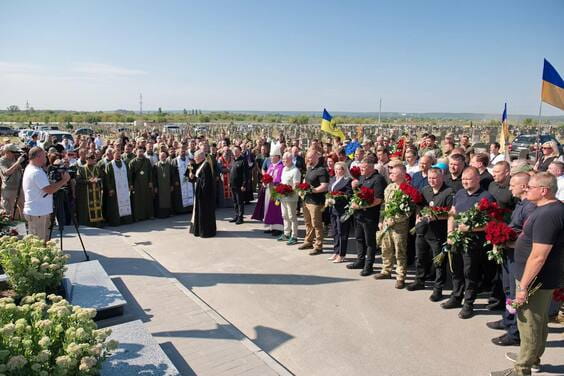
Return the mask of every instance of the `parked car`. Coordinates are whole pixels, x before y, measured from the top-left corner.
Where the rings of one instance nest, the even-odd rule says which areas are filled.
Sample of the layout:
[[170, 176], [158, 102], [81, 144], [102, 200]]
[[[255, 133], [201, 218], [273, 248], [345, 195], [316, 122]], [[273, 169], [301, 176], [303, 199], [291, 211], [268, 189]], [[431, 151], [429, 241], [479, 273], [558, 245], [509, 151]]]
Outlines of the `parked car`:
[[560, 154], [563, 154], [563, 147], [553, 135], [547, 134], [540, 134], [540, 145], [537, 145], [537, 134], [522, 134], [517, 136], [509, 146], [509, 153], [511, 160], [516, 159], [520, 157], [533, 158], [535, 155], [538, 147], [544, 143], [551, 140], [557, 143]]
[[75, 131], [75, 135], [86, 135], [90, 136], [94, 135], [94, 131], [90, 128], [80, 128]]
[[22, 142], [26, 142], [31, 136], [36, 131], [32, 129], [23, 129], [18, 132], [18, 136], [19, 138]]
[[0, 126], [0, 136], [16, 136], [18, 135], [18, 131], [9, 127], [4, 126]]
[[162, 129], [163, 134], [171, 133], [175, 134], [177, 133], [181, 133], [181, 128], [177, 125], [171, 124], [167, 124], [163, 126], [163, 131]]
[[39, 146], [43, 147], [44, 143], [48, 140], [53, 136], [55, 136], [57, 140], [57, 144], [58, 143], [62, 142], [63, 139], [69, 139], [74, 144], [74, 140], [72, 134], [68, 132], [55, 130], [47, 130], [49, 131], [45, 131], [41, 132], [39, 139]]

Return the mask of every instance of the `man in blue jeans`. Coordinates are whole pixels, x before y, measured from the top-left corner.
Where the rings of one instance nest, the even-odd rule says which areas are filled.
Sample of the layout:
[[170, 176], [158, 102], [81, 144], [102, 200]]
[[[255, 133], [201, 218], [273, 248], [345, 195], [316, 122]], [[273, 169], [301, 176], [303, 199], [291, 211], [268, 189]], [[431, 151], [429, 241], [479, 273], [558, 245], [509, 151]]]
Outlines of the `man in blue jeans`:
[[[516, 205], [511, 217], [510, 227], [514, 229], [517, 234], [521, 233], [524, 222], [531, 212], [536, 208], [535, 204], [526, 199], [526, 188], [530, 178], [529, 173], [521, 172], [516, 174], [511, 178], [509, 186], [512, 195], [519, 200]], [[498, 337], [493, 338], [492, 342], [497, 345], [504, 346], [513, 346], [521, 344], [515, 315], [512, 314], [505, 310], [501, 320], [486, 323], [489, 328], [500, 330], [505, 330], [506, 333]], [[509, 288], [510, 294], [509, 298], [515, 299], [514, 251], [515, 241], [508, 245], [504, 251], [503, 275], [504, 289]]]

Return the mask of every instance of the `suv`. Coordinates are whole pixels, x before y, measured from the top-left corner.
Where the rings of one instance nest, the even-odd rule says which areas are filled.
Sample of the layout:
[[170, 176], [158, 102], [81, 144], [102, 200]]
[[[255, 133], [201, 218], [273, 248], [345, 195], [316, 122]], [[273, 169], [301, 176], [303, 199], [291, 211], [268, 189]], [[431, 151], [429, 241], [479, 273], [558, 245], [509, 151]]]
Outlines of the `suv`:
[[13, 129], [9, 127], [4, 126], [0, 126], [0, 136], [17, 136], [18, 132], [18, 131]]
[[[509, 153], [511, 160], [519, 158], [522, 154], [526, 154], [527, 158], [533, 157], [537, 150], [537, 134], [522, 134], [517, 136], [509, 146]], [[548, 141], [555, 141], [558, 147], [559, 153], [563, 155], [563, 147], [553, 135], [545, 134], [540, 134], [540, 145]]]

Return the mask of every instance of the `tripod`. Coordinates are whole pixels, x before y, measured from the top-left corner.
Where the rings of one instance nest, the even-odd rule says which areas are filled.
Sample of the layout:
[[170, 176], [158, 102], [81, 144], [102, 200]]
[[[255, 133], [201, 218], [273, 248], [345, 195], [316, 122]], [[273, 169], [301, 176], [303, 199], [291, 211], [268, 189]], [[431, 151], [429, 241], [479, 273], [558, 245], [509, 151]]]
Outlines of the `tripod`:
[[[55, 224], [55, 218], [57, 219], [59, 231], [60, 247], [61, 251], [63, 251], [63, 235], [64, 225], [66, 218], [65, 204], [68, 202], [67, 192], [66, 189], [62, 189], [54, 194], [54, 212], [51, 218], [51, 223], [49, 229], [49, 234], [48, 239], [51, 240], [52, 236], [53, 229]], [[90, 259], [85, 248], [79, 229], [79, 226], [76, 218], [76, 214], [71, 209], [70, 213], [70, 217], [79, 238], [85, 258], [85, 261], [89, 261]]]

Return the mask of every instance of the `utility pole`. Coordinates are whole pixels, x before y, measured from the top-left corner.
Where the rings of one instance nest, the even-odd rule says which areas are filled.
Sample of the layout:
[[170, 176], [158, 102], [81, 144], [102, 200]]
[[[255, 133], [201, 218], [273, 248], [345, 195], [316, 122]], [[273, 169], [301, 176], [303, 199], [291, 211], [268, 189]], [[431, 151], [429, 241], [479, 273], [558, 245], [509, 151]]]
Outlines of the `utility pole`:
[[381, 125], [381, 119], [382, 103], [382, 98], [380, 98], [379, 105], [379, 109], [378, 124]]
[[139, 96], [139, 114], [142, 115], [143, 113], [143, 100], [142, 93], [140, 93]]

